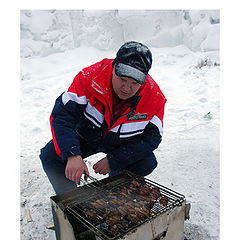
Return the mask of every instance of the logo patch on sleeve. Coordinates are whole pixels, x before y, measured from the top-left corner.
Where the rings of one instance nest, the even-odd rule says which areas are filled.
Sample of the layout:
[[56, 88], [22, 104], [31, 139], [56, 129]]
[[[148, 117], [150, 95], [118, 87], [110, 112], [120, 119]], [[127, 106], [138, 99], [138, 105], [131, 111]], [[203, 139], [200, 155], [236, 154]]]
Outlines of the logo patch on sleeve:
[[147, 119], [148, 116], [147, 113], [144, 113], [142, 114], [139, 113], [135, 115], [130, 117], [128, 120], [130, 121], [133, 120], [138, 120]]

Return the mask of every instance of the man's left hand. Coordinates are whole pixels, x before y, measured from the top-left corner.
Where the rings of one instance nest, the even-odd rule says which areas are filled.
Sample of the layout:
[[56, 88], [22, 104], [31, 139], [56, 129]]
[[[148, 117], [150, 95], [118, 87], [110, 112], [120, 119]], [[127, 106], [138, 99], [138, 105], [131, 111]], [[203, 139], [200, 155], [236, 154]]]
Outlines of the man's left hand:
[[96, 173], [97, 173], [105, 175], [109, 173], [110, 173], [111, 170], [110, 169], [107, 157], [104, 157], [104, 158], [100, 160], [95, 164], [94, 163], [93, 168], [95, 172]]

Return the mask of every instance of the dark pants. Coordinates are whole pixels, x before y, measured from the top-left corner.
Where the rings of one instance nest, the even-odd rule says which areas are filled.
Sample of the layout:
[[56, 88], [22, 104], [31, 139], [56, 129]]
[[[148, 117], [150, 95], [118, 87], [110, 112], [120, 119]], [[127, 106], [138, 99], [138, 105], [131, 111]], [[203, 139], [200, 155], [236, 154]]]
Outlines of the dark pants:
[[[70, 190], [74, 189], [77, 186], [76, 183], [70, 180], [65, 177], [65, 171], [66, 163], [63, 163], [61, 159], [56, 153], [53, 142], [53, 140], [52, 140], [48, 143], [47, 143], [45, 147], [41, 149], [40, 158], [41, 159], [43, 168], [49, 180], [53, 187], [56, 194], [59, 194], [64, 192]], [[153, 153], [152, 154], [137, 162], [129, 166], [125, 169], [139, 175], [144, 176], [148, 175], [149, 174], [156, 168], [157, 164], [156, 158], [155, 157]], [[121, 170], [117, 171], [114, 171], [110, 172], [109, 176], [115, 175], [121, 171]], [[90, 154], [85, 154], [88, 155]]]

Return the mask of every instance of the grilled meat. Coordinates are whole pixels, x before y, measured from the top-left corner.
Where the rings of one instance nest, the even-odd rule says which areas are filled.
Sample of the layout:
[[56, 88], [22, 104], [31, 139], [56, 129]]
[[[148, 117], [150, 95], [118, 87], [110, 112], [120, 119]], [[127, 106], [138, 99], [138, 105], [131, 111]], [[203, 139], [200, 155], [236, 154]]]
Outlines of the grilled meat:
[[128, 212], [126, 208], [124, 206], [120, 206], [118, 209], [119, 214], [123, 216], [126, 216]]
[[122, 191], [122, 192], [119, 193], [121, 197], [128, 197], [128, 196], [130, 192], [129, 191], [126, 193]]
[[97, 219], [96, 218], [97, 216], [96, 217], [96, 213], [97, 215], [96, 210], [88, 210], [84, 213], [89, 217]]
[[118, 214], [118, 208], [106, 208], [104, 214], [103, 213], [103, 218], [107, 218], [106, 217]]
[[129, 194], [128, 188], [125, 186], [121, 189], [121, 193], [122, 192], [126, 194]]
[[141, 186], [140, 185], [139, 192], [140, 194], [145, 195], [149, 195], [150, 194], [152, 190], [151, 187], [146, 184], [145, 184]]
[[151, 209], [154, 205], [155, 201], [151, 199], [150, 201], [144, 201], [144, 205], [148, 208]]
[[125, 230], [127, 229], [129, 225], [128, 221], [127, 221], [123, 219], [121, 222], [121, 224], [117, 224], [117, 225], [120, 229]]
[[151, 209], [154, 205], [157, 199], [160, 198], [160, 202], [165, 206], [167, 205], [168, 201], [167, 197], [163, 197], [158, 187], [152, 187], [148, 184], [142, 184], [137, 181], [131, 181], [128, 186], [124, 186], [113, 190], [108, 192], [109, 194], [108, 200], [100, 199], [90, 203], [95, 209], [87, 210], [85, 214], [89, 217], [97, 219], [99, 217], [103, 218], [109, 229], [113, 235], [119, 234], [123, 230], [128, 228], [130, 222], [135, 224], [144, 219], [148, 218], [151, 214]]
[[155, 199], [157, 199], [162, 196], [162, 195], [159, 188], [155, 187], [153, 187], [151, 192], [150, 195], [152, 197]]
[[120, 222], [121, 218], [119, 217], [121, 216], [116, 215], [108, 217], [105, 221], [107, 225], [111, 226], [116, 224]]
[[108, 203], [104, 200], [102, 199], [98, 200], [94, 201], [96, 202], [91, 202], [90, 204], [97, 209], [102, 209], [106, 207]]
[[119, 200], [116, 198], [111, 200], [108, 202], [114, 206], [117, 205], [119, 205]]
[[168, 200], [167, 197], [163, 196], [162, 198], [161, 196], [160, 203], [165, 206], [168, 204]]
[[113, 235], [117, 235], [119, 232], [119, 227], [118, 229], [117, 225], [112, 225], [114, 226], [110, 226], [109, 229], [111, 231]]
[[138, 188], [142, 185], [138, 182], [133, 180], [130, 185], [131, 186], [136, 186], [134, 187]]
[[137, 223], [139, 220], [139, 218], [137, 214], [135, 213], [131, 213], [127, 215], [127, 218], [134, 223]]
[[137, 215], [143, 219], [149, 217], [150, 215], [150, 211], [145, 207], [141, 207], [143, 208], [136, 208], [136, 211]]
[[128, 190], [130, 194], [131, 193], [135, 193], [138, 189], [134, 186], [132, 186], [130, 185]]

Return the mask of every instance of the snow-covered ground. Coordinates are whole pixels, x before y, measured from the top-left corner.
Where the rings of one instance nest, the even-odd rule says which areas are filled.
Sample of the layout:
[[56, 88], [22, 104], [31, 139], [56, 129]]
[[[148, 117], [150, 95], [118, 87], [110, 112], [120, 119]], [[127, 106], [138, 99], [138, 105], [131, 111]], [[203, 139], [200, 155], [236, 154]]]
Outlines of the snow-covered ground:
[[[153, 65], [150, 73], [159, 85], [167, 99], [164, 121], [164, 134], [163, 141], [155, 152], [159, 163], [157, 169], [147, 177], [183, 194], [191, 205], [191, 219], [185, 222], [185, 238], [189, 240], [215, 240], [219, 239], [219, 139], [219, 125], [220, 121], [219, 104], [219, 51], [194, 52], [182, 44], [174, 47], [156, 48], [150, 47], [153, 54]], [[38, 239], [55, 240], [54, 232], [45, 228], [52, 220], [49, 197], [55, 195], [42, 168], [39, 156], [39, 151], [51, 138], [50, 128], [48, 120], [55, 100], [70, 84], [75, 75], [83, 68], [105, 57], [114, 58], [116, 52], [112, 50], [100, 50], [93, 47], [80, 47], [60, 53], [53, 54], [43, 57], [21, 58], [21, 123], [20, 127], [21, 145], [20, 167], [21, 185], [21, 191], [20, 200], [22, 204], [25, 200], [32, 216], [33, 222], [27, 222], [25, 209], [21, 206], [20, 228], [22, 240]], [[90, 168], [101, 156], [95, 155], [90, 157], [88, 163]], [[105, 176], [96, 175], [91, 169], [90, 173], [99, 180]]]
[[[159, 163], [157, 168], [148, 178], [183, 194], [192, 207], [190, 220], [185, 222], [185, 230], [184, 237], [188, 240], [219, 240], [219, 203], [220, 199], [219, 194], [219, 127], [220, 121], [219, 84], [220, 72], [219, 49], [219, 10], [106, 10], [102, 11], [90, 10], [22, 10], [20, 14], [21, 33], [20, 50], [21, 57], [20, 108], [20, 142], [20, 199], [21, 203], [20, 212], [20, 236], [22, 240], [41, 239], [52, 240], [56, 238], [54, 232], [46, 229], [47, 225], [52, 222], [52, 218], [49, 199], [54, 193], [43, 170], [38, 156], [40, 150], [51, 138], [49, 122], [49, 117], [56, 98], [67, 89], [76, 74], [83, 68], [103, 58], [114, 58], [116, 51], [124, 41], [131, 40], [141, 41], [149, 46], [153, 54], [153, 65], [150, 73], [159, 85], [167, 99], [164, 121], [164, 132], [163, 141], [155, 152]], [[102, 157], [100, 153], [89, 158], [90, 174], [99, 179], [105, 176], [96, 175], [91, 168], [96, 161]], [[27, 202], [33, 221], [27, 222], [26, 213], [22, 203]], [[4, 100], [10, 98], [8, 93]]]

